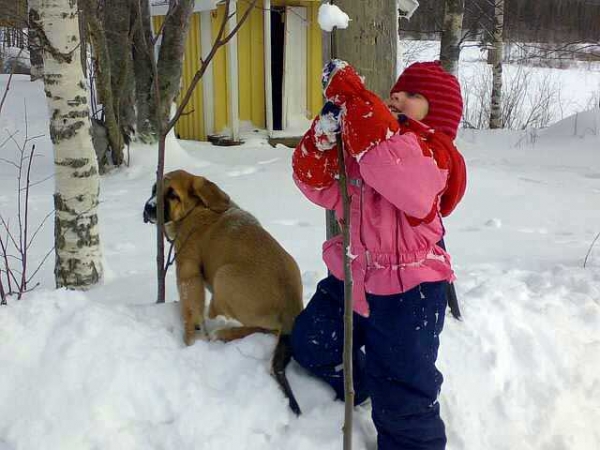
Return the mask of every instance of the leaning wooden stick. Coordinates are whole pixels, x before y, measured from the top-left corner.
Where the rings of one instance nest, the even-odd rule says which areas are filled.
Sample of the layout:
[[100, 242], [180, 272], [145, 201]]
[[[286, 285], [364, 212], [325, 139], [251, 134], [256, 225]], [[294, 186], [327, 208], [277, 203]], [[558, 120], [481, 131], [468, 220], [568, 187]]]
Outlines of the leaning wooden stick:
[[[340, 131], [337, 135], [337, 148], [339, 164], [339, 177], [338, 182], [343, 204], [343, 219], [340, 224], [341, 232], [343, 240], [344, 252], [344, 334], [343, 363], [343, 368], [345, 395], [345, 411], [343, 445], [343, 450], [351, 450], [352, 446], [353, 412], [355, 396], [353, 382], [353, 307], [352, 288], [353, 284], [349, 258], [350, 246], [350, 201], [348, 193], [344, 156], [344, 149]], [[331, 56], [335, 59], [337, 55], [337, 48], [334, 30], [331, 34]]]
[[344, 449], [345, 450], [351, 450], [352, 446], [351, 440], [353, 424], [353, 415], [354, 399], [355, 395], [353, 383], [353, 305], [352, 290], [353, 282], [350, 267], [349, 249], [350, 219], [349, 195], [347, 189], [347, 182], [345, 170], [343, 142], [339, 134], [337, 135], [337, 145], [339, 160], [339, 188], [341, 193], [343, 206], [343, 220], [341, 227], [344, 249], [344, 275], [345, 279], [344, 288], [344, 334], [343, 366], [345, 394]]

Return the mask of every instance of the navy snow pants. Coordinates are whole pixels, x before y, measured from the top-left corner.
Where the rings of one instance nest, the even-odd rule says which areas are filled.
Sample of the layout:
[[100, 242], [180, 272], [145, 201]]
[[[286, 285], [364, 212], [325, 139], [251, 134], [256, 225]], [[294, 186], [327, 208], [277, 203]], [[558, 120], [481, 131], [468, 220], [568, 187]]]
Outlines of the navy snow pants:
[[[378, 450], [444, 450], [446, 441], [444, 424], [440, 416], [437, 398], [444, 378], [435, 366], [446, 306], [446, 282], [424, 283], [403, 294], [384, 296], [367, 294], [371, 315], [367, 318], [354, 313], [354, 374], [355, 404], [360, 404], [371, 396], [373, 420], [378, 433]], [[294, 359], [308, 371], [327, 382], [335, 391], [339, 399], [344, 399], [343, 373], [343, 333], [344, 285], [340, 280], [330, 276], [318, 284], [316, 292], [307, 307], [296, 319], [291, 341]]]

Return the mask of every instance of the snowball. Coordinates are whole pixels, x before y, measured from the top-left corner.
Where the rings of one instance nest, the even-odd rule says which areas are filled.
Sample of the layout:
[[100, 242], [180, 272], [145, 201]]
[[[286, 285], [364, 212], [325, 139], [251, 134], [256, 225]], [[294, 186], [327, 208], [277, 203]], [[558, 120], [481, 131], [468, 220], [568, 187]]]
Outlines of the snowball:
[[334, 27], [344, 29], [348, 27], [349, 20], [349, 16], [341, 10], [338, 6], [326, 3], [319, 6], [318, 19], [321, 30], [332, 32]]

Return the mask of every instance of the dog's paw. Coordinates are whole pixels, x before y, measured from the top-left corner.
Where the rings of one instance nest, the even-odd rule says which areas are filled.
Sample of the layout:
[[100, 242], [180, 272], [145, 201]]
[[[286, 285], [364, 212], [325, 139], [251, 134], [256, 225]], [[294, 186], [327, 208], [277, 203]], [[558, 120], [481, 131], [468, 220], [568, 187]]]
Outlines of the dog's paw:
[[209, 335], [206, 331], [205, 329], [202, 329], [196, 333], [196, 340], [202, 341], [206, 341], [205, 342], [212, 340], [211, 339]]
[[183, 336], [183, 340], [186, 346], [190, 346], [193, 345], [196, 339], [196, 333], [193, 333], [185, 332]]
[[211, 340], [208, 334], [205, 326], [201, 325], [195, 325], [193, 329], [185, 331], [183, 337], [184, 343], [188, 346], [193, 345], [195, 341], [199, 340], [200, 341], [207, 341]]
[[196, 333], [197, 339], [203, 340], [207, 340], [209, 339], [209, 335], [206, 322], [202, 320], [202, 324], [198, 327], [196, 328], [197, 332]]

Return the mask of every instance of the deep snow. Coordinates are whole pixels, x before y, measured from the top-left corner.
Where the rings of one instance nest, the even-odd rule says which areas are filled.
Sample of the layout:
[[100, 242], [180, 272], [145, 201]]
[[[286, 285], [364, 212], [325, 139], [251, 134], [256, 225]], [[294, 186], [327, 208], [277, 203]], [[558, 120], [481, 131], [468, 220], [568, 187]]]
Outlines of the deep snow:
[[[100, 215], [106, 274], [104, 284], [84, 293], [53, 290], [52, 258], [41, 270], [38, 289], [0, 309], [0, 450], [169, 449], [338, 449], [342, 447], [343, 404], [333, 400], [333, 392], [292, 363], [287, 373], [305, 415], [296, 419], [269, 373], [269, 359], [275, 341], [269, 336], [255, 335], [231, 344], [198, 342], [187, 349], [182, 343], [172, 271], [168, 276], [168, 304], [154, 305], [154, 229], [142, 223], [142, 208], [154, 179], [154, 149], [137, 145], [132, 148], [131, 166], [103, 176]], [[457, 143], [467, 161], [469, 176], [467, 196], [454, 215], [447, 220], [447, 243], [459, 278], [456, 285], [465, 321], [448, 319], [441, 340], [439, 367], [446, 377], [440, 401], [449, 436], [448, 450], [510, 449], [585, 450], [600, 448], [600, 336], [600, 243], [593, 247], [585, 270], [582, 262], [600, 226], [600, 114], [597, 110], [568, 119], [546, 130], [518, 132], [462, 130]], [[306, 302], [326, 270], [320, 259], [320, 245], [324, 237], [324, 213], [304, 199], [291, 181], [291, 148], [270, 148], [261, 132], [247, 134], [244, 146], [224, 148], [170, 139], [167, 164], [201, 174], [218, 183], [241, 206], [251, 211], [297, 260], [302, 270]], [[24, 135], [23, 108], [27, 105], [28, 135], [46, 134], [35, 141], [40, 156], [34, 166], [34, 180], [42, 180], [53, 173], [42, 85], [16, 76], [0, 121], [1, 144], [9, 132], [20, 130], [17, 140]], [[14, 168], [0, 162], [0, 212], [7, 218], [15, 213]], [[34, 186], [31, 200], [32, 223], [36, 224], [52, 209], [52, 180]], [[375, 449], [375, 436], [367, 407], [358, 407], [354, 437], [356, 449]], [[50, 220], [32, 247], [32, 258], [39, 260], [52, 246], [52, 224]], [[3, 158], [14, 158], [14, 146], [9, 141], [0, 151]], [[0, 93], [8, 78], [0, 76]]]

